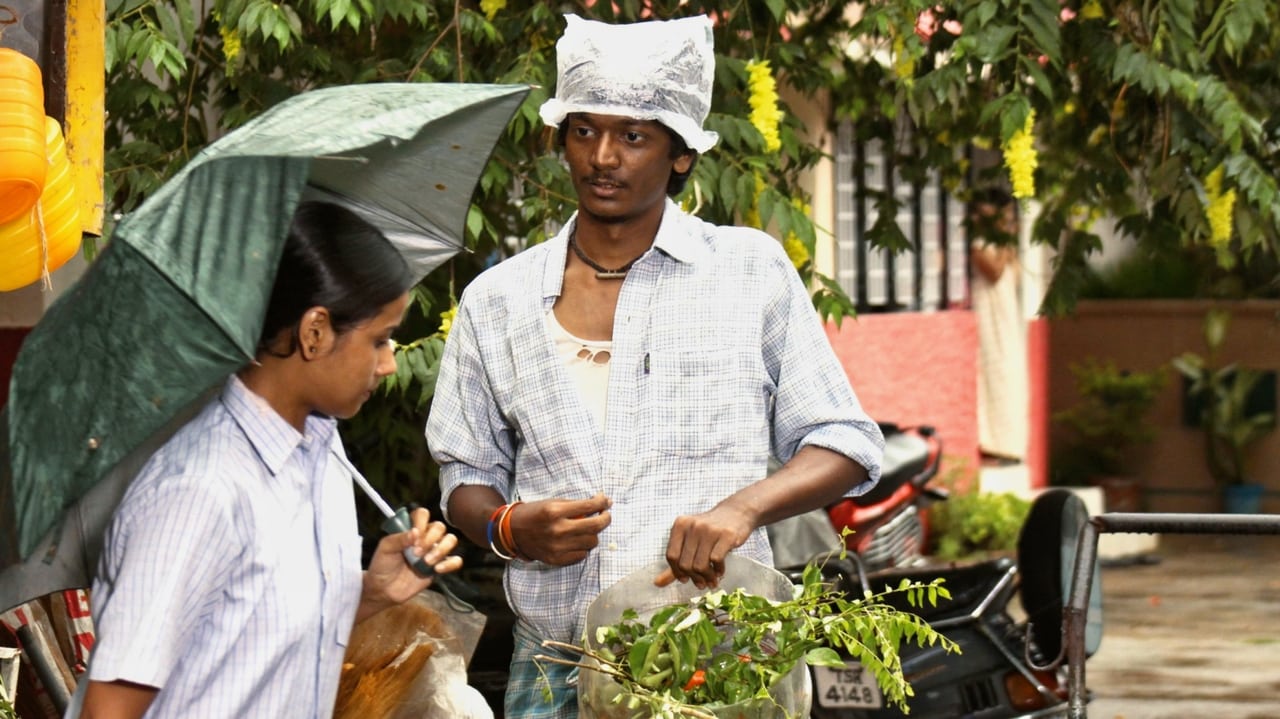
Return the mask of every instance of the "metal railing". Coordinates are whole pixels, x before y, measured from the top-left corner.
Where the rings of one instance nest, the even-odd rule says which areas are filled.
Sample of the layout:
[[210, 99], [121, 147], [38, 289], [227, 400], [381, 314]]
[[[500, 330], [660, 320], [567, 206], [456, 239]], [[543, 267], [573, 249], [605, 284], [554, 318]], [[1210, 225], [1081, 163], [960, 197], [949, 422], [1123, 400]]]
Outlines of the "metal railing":
[[1078, 544], [1069, 601], [1064, 614], [1069, 683], [1068, 719], [1087, 719], [1085, 674], [1087, 610], [1092, 589], [1093, 569], [1096, 563], [1099, 535], [1107, 533], [1224, 534], [1235, 535], [1280, 535], [1280, 515], [1248, 515], [1169, 513], [1105, 513], [1090, 518], [1083, 528]]

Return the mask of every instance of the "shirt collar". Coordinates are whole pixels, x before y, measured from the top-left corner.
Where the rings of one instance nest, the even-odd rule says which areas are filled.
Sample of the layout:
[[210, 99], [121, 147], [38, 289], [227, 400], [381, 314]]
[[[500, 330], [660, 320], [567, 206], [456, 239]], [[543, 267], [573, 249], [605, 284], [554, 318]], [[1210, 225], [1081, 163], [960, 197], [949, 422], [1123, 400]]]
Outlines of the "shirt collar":
[[317, 449], [327, 452], [336, 430], [336, 420], [311, 414], [305, 421], [303, 434], [299, 432], [282, 417], [260, 396], [253, 392], [236, 376], [232, 375], [224, 386], [220, 399], [225, 408], [240, 427], [265, 466], [274, 475], [279, 474], [294, 451], [300, 448], [307, 452]]
[[654, 242], [656, 248], [681, 263], [697, 264], [709, 258], [710, 252], [701, 220], [684, 212], [671, 199], [667, 198], [663, 218]]
[[[665, 201], [664, 213], [652, 246], [678, 262], [695, 264], [709, 257], [710, 251], [698, 218], [688, 215], [668, 197]], [[548, 241], [548, 250], [542, 284], [544, 297], [554, 297], [560, 295], [563, 285], [563, 278], [568, 249], [568, 239], [575, 227], [578, 215], [576, 210], [569, 220], [555, 237]]]

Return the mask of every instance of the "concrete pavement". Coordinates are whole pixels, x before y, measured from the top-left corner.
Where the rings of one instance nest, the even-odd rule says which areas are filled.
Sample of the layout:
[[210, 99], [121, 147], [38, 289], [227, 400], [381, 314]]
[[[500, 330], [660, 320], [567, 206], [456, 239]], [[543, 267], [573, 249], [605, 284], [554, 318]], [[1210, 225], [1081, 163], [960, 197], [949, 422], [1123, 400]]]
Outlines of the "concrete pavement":
[[1162, 535], [1151, 553], [1139, 557], [1152, 561], [1105, 565], [1102, 575], [1105, 626], [1100, 651], [1086, 663], [1086, 680], [1096, 699], [1088, 705], [1088, 719], [1280, 719], [1280, 536]]

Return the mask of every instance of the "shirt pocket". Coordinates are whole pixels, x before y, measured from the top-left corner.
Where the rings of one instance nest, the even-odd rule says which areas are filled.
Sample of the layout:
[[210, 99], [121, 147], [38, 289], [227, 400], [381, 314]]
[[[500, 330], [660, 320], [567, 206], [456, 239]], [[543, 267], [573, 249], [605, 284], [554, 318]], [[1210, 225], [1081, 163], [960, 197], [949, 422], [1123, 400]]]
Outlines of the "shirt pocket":
[[684, 457], [702, 457], [722, 451], [734, 442], [734, 409], [741, 398], [734, 395], [739, 390], [733, 369], [734, 359], [727, 348], [714, 346], [650, 353], [650, 417], [654, 450], [659, 453]]

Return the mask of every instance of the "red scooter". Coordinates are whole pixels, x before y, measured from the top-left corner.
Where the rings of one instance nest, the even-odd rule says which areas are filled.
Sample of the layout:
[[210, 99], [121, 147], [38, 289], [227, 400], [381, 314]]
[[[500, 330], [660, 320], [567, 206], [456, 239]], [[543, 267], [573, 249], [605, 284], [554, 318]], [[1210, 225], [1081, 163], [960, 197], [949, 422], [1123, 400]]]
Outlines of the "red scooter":
[[[1063, 662], [1062, 620], [1077, 538], [1088, 517], [1083, 501], [1063, 489], [1050, 490], [1037, 497], [1019, 536], [1016, 560], [1006, 557], [964, 565], [928, 564], [928, 505], [948, 498], [945, 490], [928, 486], [939, 470], [942, 443], [929, 426], [906, 428], [882, 424], [886, 442], [881, 480], [871, 492], [803, 516], [808, 531], [789, 526], [784, 534], [771, 532], [777, 556], [827, 557], [822, 571], [835, 587], [853, 597], [907, 580], [924, 582], [943, 577], [953, 599], [928, 608], [897, 606], [900, 610], [918, 613], [961, 648], [962, 654], [948, 654], [936, 646], [904, 645], [901, 652], [902, 668], [913, 688], [910, 717], [922, 719], [1042, 719], [1067, 716], [1067, 696]], [[843, 669], [814, 667], [814, 703], [809, 719], [900, 719], [904, 714], [886, 703], [874, 678], [851, 658]], [[1095, 652], [1102, 634], [1101, 601], [1091, 597], [1086, 655]], [[837, 532], [846, 528], [847, 559], [833, 558], [829, 552], [840, 544], [826, 525], [827, 553], [817, 539], [823, 536], [813, 525], [829, 519]], [[796, 581], [802, 570], [795, 561], [776, 565]], [[1101, 586], [1095, 566], [1094, 587]]]
[[860, 557], [864, 570], [870, 572], [895, 567], [909, 567], [921, 562], [928, 547], [929, 532], [927, 507], [934, 502], [946, 500], [947, 490], [929, 486], [930, 481], [939, 473], [943, 445], [931, 426], [900, 427], [894, 424], [880, 423], [885, 440], [881, 479], [871, 491], [863, 495], [843, 500], [828, 508], [827, 514], [835, 530], [844, 535], [847, 549]]

